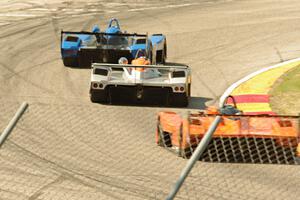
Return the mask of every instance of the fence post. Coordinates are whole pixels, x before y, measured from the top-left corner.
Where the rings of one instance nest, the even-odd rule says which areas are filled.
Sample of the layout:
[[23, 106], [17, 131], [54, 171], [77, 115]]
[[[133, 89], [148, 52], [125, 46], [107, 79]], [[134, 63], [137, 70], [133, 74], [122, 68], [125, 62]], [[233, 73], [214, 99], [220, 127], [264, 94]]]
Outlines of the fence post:
[[23, 102], [19, 108], [16, 113], [7, 126], [0, 136], [0, 149], [1, 147], [5, 141], [6, 139], [12, 131], [13, 129], [16, 125], [18, 121], [21, 117], [23, 113], [24, 113], [28, 106], [28, 103], [27, 102]]
[[214, 133], [218, 126], [221, 121], [221, 116], [216, 116], [215, 120], [213, 122], [206, 133], [202, 139], [194, 152], [186, 165], [182, 171], [177, 181], [167, 197], [166, 200], [173, 200], [177, 193], [180, 189], [183, 183], [190, 172], [194, 165], [199, 159], [200, 157], [207, 147], [212, 138]]

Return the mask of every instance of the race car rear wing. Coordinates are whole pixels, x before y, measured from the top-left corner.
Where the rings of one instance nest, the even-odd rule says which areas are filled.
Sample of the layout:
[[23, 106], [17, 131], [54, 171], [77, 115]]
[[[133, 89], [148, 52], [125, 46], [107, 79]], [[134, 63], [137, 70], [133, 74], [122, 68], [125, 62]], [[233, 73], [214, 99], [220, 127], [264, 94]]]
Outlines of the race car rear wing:
[[122, 71], [126, 72], [130, 74], [132, 70], [143, 71], [146, 69], [151, 69], [158, 70], [158, 73], [161, 73], [161, 79], [162, 83], [172, 83], [170, 82], [179, 83], [185, 83], [189, 81], [190, 75], [190, 69], [189, 67], [185, 65], [177, 66], [155, 65], [142, 65], [120, 64], [115, 64], [97, 63], [93, 63], [92, 66], [92, 73], [97, 75], [101, 75], [104, 79], [105, 76], [107, 80], [111, 78], [110, 77], [113, 71]]
[[[63, 31], [62, 29], [61, 34], [61, 47], [62, 49], [63, 38], [64, 40], [64, 35], [72, 35], [76, 36], [81, 35], [88, 35], [95, 36], [98, 43], [102, 45], [110, 45], [112, 44], [108, 44], [107, 36], [111, 36], [123, 38], [128, 38], [126, 39], [133, 38], [140, 38], [144, 40], [145, 40], [146, 50], [147, 57], [151, 56], [150, 55], [148, 51], [149, 50], [148, 45], [149, 47], [148, 33], [144, 34], [134, 33], [114, 33], [98, 32], [80, 31]], [[97, 48], [96, 46], [94, 47], [86, 47], [89, 48]]]
[[105, 36], [103, 35], [112, 36], [125, 36], [123, 37], [130, 36], [142, 37], [146, 37], [149, 35], [145, 34], [131, 33], [113, 33], [97, 32], [81, 31], [63, 31], [62, 29], [61, 34], [61, 35], [66, 34], [77, 34], [90, 35], [101, 36], [99, 35]]
[[63, 41], [63, 36], [67, 34], [68, 35], [92, 35], [96, 37], [99, 42], [101, 38], [101, 37], [106, 36], [112, 36], [129, 37], [140, 37], [147, 38], [148, 36], [148, 34], [129, 33], [112, 33], [98, 32], [80, 31], [65, 31], [61, 30], [61, 36], [60, 41], [61, 39], [61, 45]]
[[131, 68], [142, 69], [152, 68], [155, 69], [162, 69], [176, 72], [179, 71], [188, 71], [190, 70], [189, 66], [185, 65], [181, 65], [175, 66], [176, 65], [171, 66], [165, 65], [140, 65], [122, 64], [117, 64], [99, 63], [93, 63], [92, 66], [92, 68], [98, 68], [115, 69]]

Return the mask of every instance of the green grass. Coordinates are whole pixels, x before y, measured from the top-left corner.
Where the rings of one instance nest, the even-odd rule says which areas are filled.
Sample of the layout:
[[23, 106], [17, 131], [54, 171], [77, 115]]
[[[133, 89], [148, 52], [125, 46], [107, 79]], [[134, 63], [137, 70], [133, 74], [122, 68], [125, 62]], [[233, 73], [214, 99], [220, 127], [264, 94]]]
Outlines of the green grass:
[[278, 113], [279, 114], [289, 114], [298, 115], [300, 112], [300, 66], [297, 66], [289, 71], [278, 79], [274, 85], [274, 86], [270, 93], [272, 110]]
[[300, 92], [300, 66], [297, 67], [291, 70], [286, 74], [281, 77], [281, 83], [278, 84], [277, 87], [274, 88], [274, 94], [277, 94], [289, 92]]

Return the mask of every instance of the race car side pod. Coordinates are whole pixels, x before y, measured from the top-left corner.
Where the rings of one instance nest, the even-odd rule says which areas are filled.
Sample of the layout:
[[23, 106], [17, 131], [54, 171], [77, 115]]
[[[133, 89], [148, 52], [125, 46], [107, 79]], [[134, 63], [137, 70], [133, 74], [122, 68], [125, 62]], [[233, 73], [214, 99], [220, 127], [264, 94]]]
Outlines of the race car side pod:
[[1, 147], [5, 141], [6, 139], [12, 131], [16, 125], [18, 121], [21, 117], [27, 108], [28, 107], [28, 103], [27, 102], [23, 102], [20, 107], [17, 111], [16, 113], [7, 126], [3, 132], [0, 136], [0, 149]]
[[173, 200], [181, 187], [187, 176], [188, 176], [194, 165], [199, 159], [203, 153], [206, 149], [212, 138], [214, 133], [218, 126], [221, 121], [221, 116], [217, 116], [214, 120], [212, 124], [207, 131], [197, 147], [195, 151], [192, 155], [188, 162], [182, 171], [179, 178], [178, 179], [174, 186], [171, 190], [169, 194], [166, 199], [169, 200]]

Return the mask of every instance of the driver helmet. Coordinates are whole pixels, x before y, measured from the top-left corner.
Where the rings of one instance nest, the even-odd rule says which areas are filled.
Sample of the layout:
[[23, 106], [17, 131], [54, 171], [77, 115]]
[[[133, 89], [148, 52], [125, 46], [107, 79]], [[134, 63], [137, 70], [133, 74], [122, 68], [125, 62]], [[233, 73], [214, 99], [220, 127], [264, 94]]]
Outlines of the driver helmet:
[[146, 58], [145, 52], [141, 49], [140, 49], [137, 51], [136, 58]]
[[121, 57], [118, 61], [119, 64], [128, 64], [128, 59], [125, 57]]
[[208, 106], [206, 111], [208, 111], [205, 113], [210, 114], [218, 114], [219, 113], [217, 107], [213, 106]]

